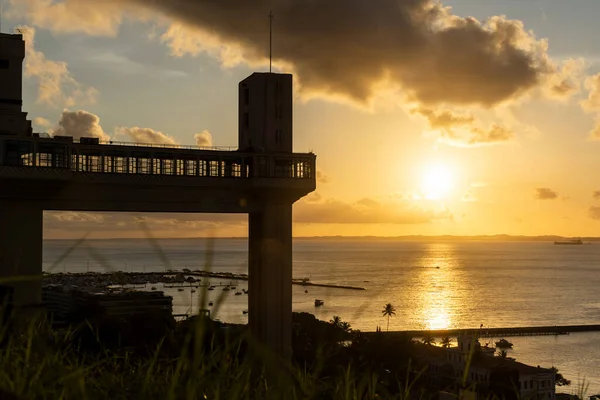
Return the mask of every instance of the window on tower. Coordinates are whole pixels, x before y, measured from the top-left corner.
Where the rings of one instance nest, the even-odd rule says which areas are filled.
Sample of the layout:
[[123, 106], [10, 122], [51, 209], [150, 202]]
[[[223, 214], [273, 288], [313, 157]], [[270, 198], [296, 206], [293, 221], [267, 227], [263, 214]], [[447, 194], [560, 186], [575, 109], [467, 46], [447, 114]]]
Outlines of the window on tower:
[[249, 106], [250, 94], [249, 88], [244, 88], [244, 104]]

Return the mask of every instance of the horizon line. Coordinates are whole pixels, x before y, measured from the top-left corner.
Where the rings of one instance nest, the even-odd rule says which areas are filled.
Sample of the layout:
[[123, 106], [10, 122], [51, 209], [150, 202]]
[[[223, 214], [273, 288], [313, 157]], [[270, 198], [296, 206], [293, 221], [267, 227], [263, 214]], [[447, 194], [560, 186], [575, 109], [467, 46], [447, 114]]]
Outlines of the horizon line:
[[[549, 234], [545, 235], [521, 235], [499, 234], [477, 235], [458, 235], [446, 234], [444, 235], [408, 235], [388, 236], [366, 235], [339, 235], [293, 236], [293, 239], [443, 239], [498, 239], [496, 238], [525, 240], [528, 239], [571, 239], [594, 240], [600, 240], [600, 236], [566, 236]], [[249, 236], [210, 236], [204, 237], [200, 236], [194, 237], [122, 237], [117, 236], [109, 238], [92, 238], [83, 240], [179, 240], [212, 239], [247, 239]], [[77, 238], [45, 238], [42, 240], [81, 240], [81, 237]]]

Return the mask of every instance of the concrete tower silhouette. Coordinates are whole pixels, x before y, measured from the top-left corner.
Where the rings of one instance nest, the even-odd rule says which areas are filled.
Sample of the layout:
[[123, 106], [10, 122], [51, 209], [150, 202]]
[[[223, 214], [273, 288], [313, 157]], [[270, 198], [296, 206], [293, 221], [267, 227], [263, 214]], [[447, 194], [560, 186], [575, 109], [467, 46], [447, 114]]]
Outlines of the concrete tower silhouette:
[[0, 33], [0, 88], [2, 88], [2, 96], [0, 96], [0, 134], [23, 135], [31, 136], [32, 128], [31, 121], [27, 120], [27, 113], [22, 111], [22, 67], [25, 56], [25, 44], [22, 34], [12, 34]]

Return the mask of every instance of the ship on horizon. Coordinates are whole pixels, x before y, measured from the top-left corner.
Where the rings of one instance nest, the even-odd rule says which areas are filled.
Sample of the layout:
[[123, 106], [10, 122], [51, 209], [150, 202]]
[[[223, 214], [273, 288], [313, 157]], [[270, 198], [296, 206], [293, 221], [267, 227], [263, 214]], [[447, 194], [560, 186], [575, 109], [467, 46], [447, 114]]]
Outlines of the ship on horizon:
[[584, 244], [582, 240], [580, 239], [568, 239], [570, 240], [559, 241], [555, 241], [554, 244], [557, 245], [582, 245]]

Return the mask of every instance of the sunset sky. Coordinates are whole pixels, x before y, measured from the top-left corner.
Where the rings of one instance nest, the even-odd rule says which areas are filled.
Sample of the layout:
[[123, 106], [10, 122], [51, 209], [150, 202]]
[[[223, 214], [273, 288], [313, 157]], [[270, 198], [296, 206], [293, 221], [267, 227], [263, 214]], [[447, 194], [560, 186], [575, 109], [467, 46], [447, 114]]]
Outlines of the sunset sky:
[[[98, 136], [128, 141], [237, 146], [237, 82], [253, 72], [268, 69], [268, 13], [271, 8], [275, 14], [273, 43], [276, 71], [295, 73], [296, 83], [294, 150], [316, 152], [319, 172], [317, 191], [294, 205], [295, 236], [356, 235], [477, 235], [484, 234], [600, 236], [600, 74], [600, 48], [597, 24], [600, 2], [593, 0], [564, 1], [560, 0], [445, 0], [440, 3], [430, 0], [251, 0], [205, 1], [170, 0], [5, 0], [2, 31], [21, 27], [27, 40], [23, 102], [36, 131]], [[157, 236], [244, 236], [247, 230], [246, 215], [173, 215], [46, 213], [45, 237], [78, 237], [91, 230], [99, 237], [140, 236], [139, 220], [145, 220]]]

